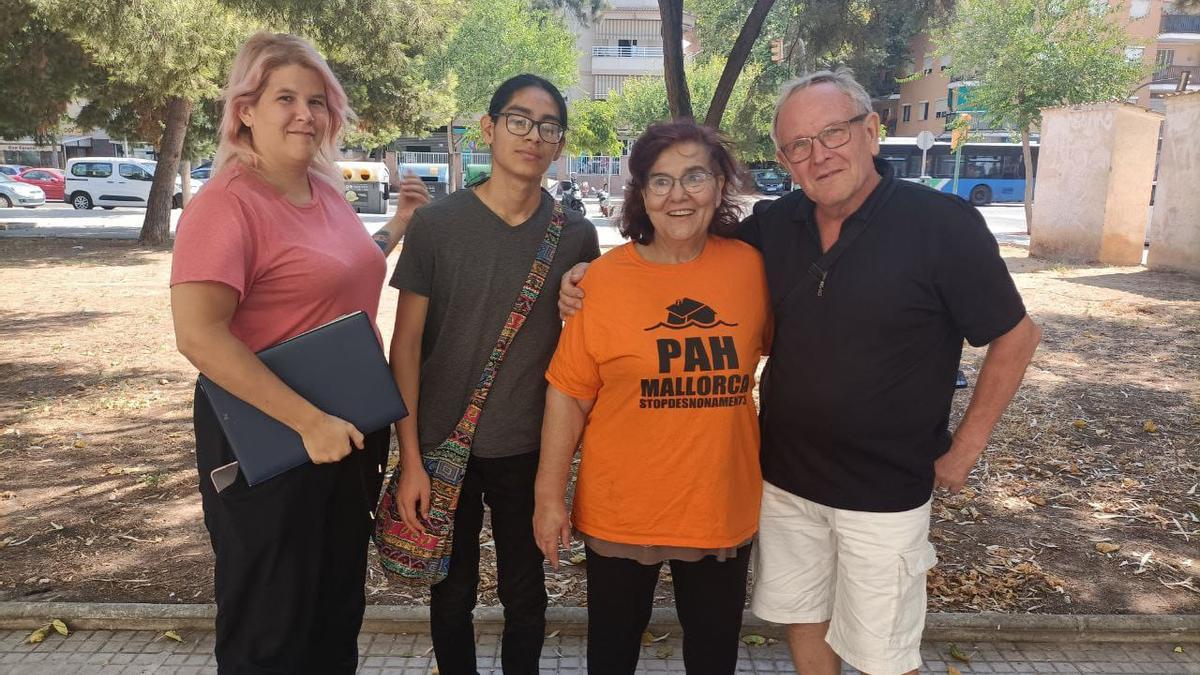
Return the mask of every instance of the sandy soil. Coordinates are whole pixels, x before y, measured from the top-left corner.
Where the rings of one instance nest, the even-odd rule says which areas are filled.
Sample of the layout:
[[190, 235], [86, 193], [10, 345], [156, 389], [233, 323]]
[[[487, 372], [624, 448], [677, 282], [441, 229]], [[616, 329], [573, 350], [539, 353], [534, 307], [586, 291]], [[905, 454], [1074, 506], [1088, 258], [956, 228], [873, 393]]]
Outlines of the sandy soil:
[[[1200, 281], [1136, 268], [1065, 266], [1029, 258], [1023, 249], [1005, 248], [1003, 253], [1045, 338], [1022, 387], [963, 494], [935, 501], [933, 533], [941, 561], [928, 580], [932, 610], [1143, 614], [1200, 613]], [[130, 242], [4, 239], [0, 246], [0, 600], [212, 602], [211, 553], [200, 515], [190, 422], [194, 369], [175, 351], [168, 307], [169, 251], [140, 249]], [[547, 576], [553, 605], [584, 603], [582, 562]], [[370, 603], [423, 603], [424, 593], [389, 581], [373, 563], [368, 588]], [[496, 604], [493, 546], [485, 530], [482, 603]], [[394, 291], [385, 290], [379, 324], [388, 337], [394, 315]], [[968, 349], [962, 366], [973, 383], [983, 351]], [[672, 599], [666, 572], [657, 597], [664, 605]], [[960, 415], [970, 392], [959, 393], [954, 417]]]

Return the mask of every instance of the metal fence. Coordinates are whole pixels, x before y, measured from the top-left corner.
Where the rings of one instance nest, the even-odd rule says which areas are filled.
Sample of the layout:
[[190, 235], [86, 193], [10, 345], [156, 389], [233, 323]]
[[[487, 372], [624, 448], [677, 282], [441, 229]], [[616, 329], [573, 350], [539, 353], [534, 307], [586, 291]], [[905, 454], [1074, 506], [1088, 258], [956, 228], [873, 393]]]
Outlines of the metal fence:
[[[398, 161], [405, 164], [421, 163], [434, 164], [448, 164], [448, 154], [444, 152], [402, 152]], [[463, 164], [491, 164], [491, 153], [463, 152], [462, 157]]]
[[622, 157], [602, 156], [576, 156], [568, 158], [568, 172], [577, 174], [600, 175], [619, 175], [621, 171], [621, 165]]
[[592, 46], [592, 57], [643, 58], [664, 58], [664, 52], [662, 47], [613, 46]]
[[1165, 33], [1200, 33], [1200, 15], [1167, 14], [1163, 14], [1161, 19], [1160, 32]]
[[[574, 174], [591, 176], [620, 175], [624, 158], [619, 156], [569, 156], [567, 160], [567, 174]], [[446, 165], [448, 161], [447, 152], [402, 152], [398, 158], [400, 164], [437, 164]], [[491, 164], [491, 153], [466, 152], [461, 154], [463, 166], [475, 164]], [[557, 175], [559, 163], [555, 161], [550, 168], [550, 175]]]

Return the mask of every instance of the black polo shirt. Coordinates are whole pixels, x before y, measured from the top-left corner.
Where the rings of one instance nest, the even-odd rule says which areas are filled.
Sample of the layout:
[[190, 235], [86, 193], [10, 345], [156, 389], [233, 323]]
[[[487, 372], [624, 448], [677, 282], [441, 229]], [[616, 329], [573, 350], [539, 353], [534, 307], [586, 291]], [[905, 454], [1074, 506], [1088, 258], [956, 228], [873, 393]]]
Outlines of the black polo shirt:
[[[779, 488], [827, 506], [858, 511], [891, 512], [915, 508], [928, 501], [932, 490], [934, 461], [950, 448], [949, 415], [963, 339], [979, 347], [1008, 332], [1026, 315], [1023, 303], [999, 254], [998, 244], [977, 210], [958, 197], [894, 178], [891, 168], [878, 158], [874, 164], [883, 179], [859, 210], [844, 222], [838, 242], [822, 255], [812, 201], [797, 191], [759, 208], [742, 223], [740, 236], [763, 253], [775, 317], [775, 331], [768, 373], [763, 384], [763, 478]], [[813, 262], [826, 267], [823, 285]]]

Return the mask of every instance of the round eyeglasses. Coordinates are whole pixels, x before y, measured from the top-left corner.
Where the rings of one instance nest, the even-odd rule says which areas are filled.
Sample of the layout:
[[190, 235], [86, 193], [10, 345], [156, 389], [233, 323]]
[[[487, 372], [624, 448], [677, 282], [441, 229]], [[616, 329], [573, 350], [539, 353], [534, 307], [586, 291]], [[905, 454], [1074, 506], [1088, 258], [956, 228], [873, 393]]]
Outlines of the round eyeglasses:
[[865, 119], [871, 113], [864, 113], [847, 120], [829, 125], [812, 137], [798, 137], [781, 146], [781, 151], [787, 160], [792, 163], [799, 163], [808, 159], [812, 153], [814, 140], [819, 142], [827, 149], [833, 149], [843, 146], [851, 140], [851, 125]]
[[699, 170], [689, 172], [678, 178], [662, 174], [655, 174], [650, 177], [647, 184], [647, 190], [656, 196], [665, 196], [671, 192], [677, 181], [687, 193], [698, 193], [705, 189], [715, 176], [711, 172]]
[[505, 125], [508, 131], [514, 135], [523, 137], [528, 135], [534, 127], [537, 127], [540, 138], [547, 143], [556, 144], [560, 142], [565, 134], [566, 128], [561, 124], [550, 121], [538, 122], [522, 114], [511, 112], [501, 112], [493, 117], [505, 116]]

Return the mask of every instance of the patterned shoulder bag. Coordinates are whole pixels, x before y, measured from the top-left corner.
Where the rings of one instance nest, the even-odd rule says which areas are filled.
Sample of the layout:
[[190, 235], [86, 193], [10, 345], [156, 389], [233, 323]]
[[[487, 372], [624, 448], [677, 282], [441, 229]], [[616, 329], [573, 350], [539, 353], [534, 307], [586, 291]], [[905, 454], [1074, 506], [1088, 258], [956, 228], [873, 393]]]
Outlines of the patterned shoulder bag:
[[513, 306], [464, 413], [451, 435], [437, 447], [422, 455], [422, 462], [431, 482], [431, 498], [425, 534], [407, 527], [400, 518], [396, 505], [401, 467], [397, 465], [390, 478], [376, 512], [374, 538], [384, 569], [404, 581], [433, 585], [444, 579], [448, 572], [453, 536], [453, 521], [479, 418], [507, 352], [538, 298], [556, 252], [565, 218], [561, 203], [555, 202], [552, 218], [528, 276]]

